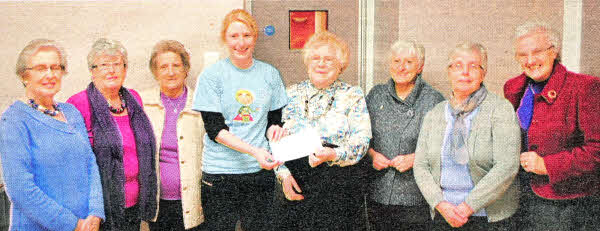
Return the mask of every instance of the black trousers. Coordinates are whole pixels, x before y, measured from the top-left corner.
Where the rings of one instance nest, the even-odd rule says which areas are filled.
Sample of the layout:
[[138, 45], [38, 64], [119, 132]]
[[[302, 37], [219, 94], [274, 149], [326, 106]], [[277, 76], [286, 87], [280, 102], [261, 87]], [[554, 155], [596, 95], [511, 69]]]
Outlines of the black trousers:
[[[125, 209], [124, 214], [124, 222], [115, 224], [115, 231], [139, 231], [140, 229], [141, 224], [141, 220], [139, 217], [139, 207], [137, 204], [133, 206]], [[106, 228], [105, 226], [104, 228], [101, 224], [100, 230], [111, 230]]]
[[8, 230], [10, 222], [10, 201], [8, 197], [7, 196], [5, 191], [1, 191], [3, 192], [0, 192], [0, 230]]
[[482, 217], [470, 216], [469, 221], [462, 226], [458, 228], [454, 228], [450, 226], [440, 213], [436, 211], [436, 214], [434, 219], [433, 224], [432, 230], [439, 231], [451, 231], [455, 230], [472, 231], [479, 231], [483, 230], [490, 231], [506, 231], [521, 230], [516, 228], [516, 224], [512, 218], [510, 217], [500, 221], [489, 223], [486, 217]]
[[394, 230], [409, 230], [413, 231], [430, 230], [432, 223], [429, 206], [426, 204], [418, 206], [385, 205], [374, 201], [375, 200], [368, 200], [369, 221], [370, 223], [371, 230], [375, 231]]
[[540, 230], [596, 230], [600, 229], [600, 199], [596, 196], [591, 196], [568, 200], [551, 200], [542, 198], [538, 196], [529, 189], [527, 192], [522, 193], [522, 209], [518, 212], [521, 217], [519, 226], [519, 230], [529, 230], [533, 231]]
[[275, 177], [272, 171], [262, 170], [256, 173], [246, 174], [215, 174], [203, 173], [202, 182], [202, 202], [205, 219], [204, 226], [205, 230], [217, 231], [226, 230], [235, 230], [236, 222], [240, 219], [242, 228], [245, 231], [272, 230], [272, 202]]
[[[150, 222], [149, 227], [151, 231], [182, 231], [186, 230], [184, 225], [182, 204], [181, 200], [162, 200], [161, 198], [159, 205], [159, 212], [158, 217], [156, 222]], [[194, 231], [201, 230], [202, 224], [198, 226], [187, 230]]]

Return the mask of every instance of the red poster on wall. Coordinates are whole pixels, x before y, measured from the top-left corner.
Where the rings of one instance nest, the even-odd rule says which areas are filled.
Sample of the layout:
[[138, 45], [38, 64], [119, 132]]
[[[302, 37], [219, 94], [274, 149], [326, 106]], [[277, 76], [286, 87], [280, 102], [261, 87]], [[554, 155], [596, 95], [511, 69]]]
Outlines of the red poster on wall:
[[323, 30], [327, 30], [327, 11], [289, 11], [290, 35], [290, 49], [302, 49], [307, 40], [315, 33]]

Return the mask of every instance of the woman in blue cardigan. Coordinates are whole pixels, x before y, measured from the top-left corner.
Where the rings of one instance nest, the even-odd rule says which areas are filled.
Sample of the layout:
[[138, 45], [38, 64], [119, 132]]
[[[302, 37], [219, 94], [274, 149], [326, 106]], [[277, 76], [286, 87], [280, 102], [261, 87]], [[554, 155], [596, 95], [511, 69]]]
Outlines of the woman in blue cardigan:
[[21, 52], [16, 65], [16, 72], [25, 87], [25, 97], [12, 104], [3, 115], [0, 124], [0, 151], [7, 194], [12, 202], [10, 230], [99, 230], [100, 222], [105, 218], [104, 213], [102, 190], [98, 168], [90, 144], [82, 116], [73, 105], [55, 102], [54, 97], [60, 90], [62, 77], [66, 72], [67, 63], [64, 51], [55, 41], [40, 39], [30, 42]]

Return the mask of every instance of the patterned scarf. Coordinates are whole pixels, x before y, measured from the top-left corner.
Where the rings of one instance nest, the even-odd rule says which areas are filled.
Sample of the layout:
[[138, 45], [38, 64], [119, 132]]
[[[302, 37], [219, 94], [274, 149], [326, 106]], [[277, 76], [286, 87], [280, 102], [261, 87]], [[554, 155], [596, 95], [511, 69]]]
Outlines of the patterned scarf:
[[[469, 155], [466, 143], [469, 132], [465, 123], [464, 119], [483, 102], [487, 95], [487, 88], [482, 84], [480, 88], [469, 96], [465, 101], [457, 105], [450, 104], [451, 115], [454, 119], [454, 123], [450, 135], [450, 155], [456, 163], [463, 165], [467, 163], [469, 159]], [[454, 95], [452, 95], [450, 102], [455, 101]]]

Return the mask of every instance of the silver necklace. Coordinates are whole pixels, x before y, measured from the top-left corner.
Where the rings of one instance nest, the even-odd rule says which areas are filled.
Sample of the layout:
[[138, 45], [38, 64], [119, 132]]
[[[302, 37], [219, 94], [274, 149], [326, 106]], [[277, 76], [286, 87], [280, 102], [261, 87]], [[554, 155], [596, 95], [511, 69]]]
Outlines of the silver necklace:
[[163, 102], [164, 103], [166, 103], [173, 108], [173, 113], [177, 114], [178, 112], [178, 105], [179, 107], [178, 103], [174, 103], [175, 99], [171, 99], [171, 98], [165, 95]]

